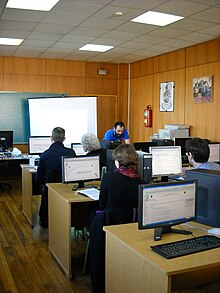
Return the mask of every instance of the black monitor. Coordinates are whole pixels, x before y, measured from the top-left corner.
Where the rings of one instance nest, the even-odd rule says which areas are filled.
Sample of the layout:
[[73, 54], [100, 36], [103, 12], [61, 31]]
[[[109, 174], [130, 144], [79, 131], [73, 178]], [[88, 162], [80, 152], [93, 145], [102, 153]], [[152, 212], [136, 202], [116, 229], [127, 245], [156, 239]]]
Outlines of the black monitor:
[[183, 234], [187, 234], [192, 233], [187, 231], [178, 229], [172, 229], [172, 226], [180, 224], [186, 222], [194, 220], [196, 217], [197, 180], [190, 180], [188, 181], [174, 182], [170, 182], [154, 184], [145, 184], [139, 185], [139, 198], [138, 221], [138, 229], [154, 229], [154, 240], [161, 240], [161, 234], [172, 232], [177, 233]]
[[185, 164], [189, 164], [188, 158], [186, 154], [185, 145], [187, 140], [191, 139], [190, 137], [184, 138], [176, 138], [175, 136], [174, 141], [174, 145], [176, 146], [180, 146], [181, 148], [182, 163]]
[[87, 182], [95, 180], [100, 180], [100, 156], [98, 155], [94, 155], [92, 156], [63, 156], [62, 159], [62, 182], [65, 183], [78, 183], [78, 187], [80, 188], [84, 188], [84, 182]]
[[107, 171], [115, 171], [116, 169], [115, 162], [113, 158], [113, 149], [107, 149], [106, 152], [106, 161]]
[[136, 150], [145, 152], [149, 153], [149, 147], [156, 146], [157, 146], [157, 143], [155, 142], [134, 142], [133, 145], [135, 149]]
[[75, 152], [77, 156], [84, 155], [88, 154], [86, 153], [88, 152], [85, 152], [81, 143], [71, 143], [71, 150], [72, 148]]
[[167, 181], [169, 176], [182, 174], [182, 167], [181, 150], [180, 146], [158, 146], [156, 147], [150, 147], [150, 152], [152, 155], [152, 177], [161, 177], [162, 182], [163, 181]]
[[121, 141], [117, 140], [113, 141], [109, 140], [101, 140], [100, 142], [101, 148], [106, 149], [114, 149], [121, 144]]
[[51, 137], [49, 136], [30, 136], [29, 139], [28, 147], [28, 151], [29, 155], [40, 155], [46, 150], [50, 147], [51, 143]]
[[210, 153], [209, 160], [207, 161], [212, 162], [216, 162], [216, 163], [220, 162], [220, 143], [218, 142], [214, 142], [212, 143], [213, 142], [209, 143]]
[[156, 143], [157, 146], [172, 146], [174, 145], [174, 141], [171, 139], [154, 139], [153, 137], [152, 142]]
[[9, 149], [7, 148], [12, 148], [13, 146], [13, 131], [0, 131], [0, 147], [1, 151], [6, 151]]
[[220, 227], [220, 171], [196, 169], [195, 169], [193, 170], [186, 170], [185, 175], [186, 180], [198, 180], [198, 191], [197, 208], [197, 212], [196, 221], [203, 224], [216, 227]]

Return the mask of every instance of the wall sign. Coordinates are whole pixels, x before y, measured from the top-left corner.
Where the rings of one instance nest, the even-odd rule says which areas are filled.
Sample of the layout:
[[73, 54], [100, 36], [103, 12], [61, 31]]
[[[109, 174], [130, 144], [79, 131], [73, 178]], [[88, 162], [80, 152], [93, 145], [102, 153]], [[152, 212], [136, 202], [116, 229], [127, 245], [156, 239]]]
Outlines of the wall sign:
[[174, 82], [163, 82], [165, 83], [160, 83], [160, 111], [163, 112], [170, 112], [174, 111]]

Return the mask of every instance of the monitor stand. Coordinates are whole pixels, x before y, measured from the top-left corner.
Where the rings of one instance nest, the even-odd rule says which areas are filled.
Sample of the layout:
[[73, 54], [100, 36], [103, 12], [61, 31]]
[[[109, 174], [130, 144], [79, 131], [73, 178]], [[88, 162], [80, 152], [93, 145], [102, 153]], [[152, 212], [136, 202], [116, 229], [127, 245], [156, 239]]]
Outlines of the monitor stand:
[[186, 235], [191, 234], [193, 233], [190, 231], [183, 230], [177, 229], [175, 229], [170, 226], [166, 226], [166, 227], [159, 228], [155, 228], [154, 231], [154, 240], [157, 241], [162, 239], [162, 234], [171, 233], [175, 233], [182, 234]]

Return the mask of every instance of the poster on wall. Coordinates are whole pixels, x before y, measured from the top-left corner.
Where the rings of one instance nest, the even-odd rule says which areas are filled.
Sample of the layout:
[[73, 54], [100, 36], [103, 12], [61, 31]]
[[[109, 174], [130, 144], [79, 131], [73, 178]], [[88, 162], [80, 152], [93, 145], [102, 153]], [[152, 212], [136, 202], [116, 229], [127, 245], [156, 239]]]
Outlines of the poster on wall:
[[203, 77], [193, 78], [193, 95], [194, 103], [208, 103], [212, 102], [212, 76], [207, 76]]
[[173, 112], [174, 110], [174, 82], [162, 82], [164, 83], [160, 83], [160, 111], [163, 112]]

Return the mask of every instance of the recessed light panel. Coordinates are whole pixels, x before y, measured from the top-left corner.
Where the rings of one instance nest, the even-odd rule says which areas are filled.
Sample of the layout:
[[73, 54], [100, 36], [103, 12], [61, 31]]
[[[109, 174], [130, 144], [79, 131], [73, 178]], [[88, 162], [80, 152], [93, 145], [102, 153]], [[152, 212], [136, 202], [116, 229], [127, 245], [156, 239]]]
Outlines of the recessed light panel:
[[105, 52], [113, 48], [113, 46], [101, 45], [91, 44], [87, 44], [82, 47], [78, 49], [80, 50], [89, 51], [101, 52]]
[[7, 38], [0, 38], [0, 45], [20, 45], [22, 43], [23, 39]]
[[8, 2], [6, 6], [7, 8], [11, 8], [24, 9], [31, 10], [48, 11], [52, 9], [52, 7], [60, 0], [8, 0]]
[[149, 11], [131, 20], [132, 22], [136, 22], [141, 23], [155, 25], [161, 26], [165, 26], [171, 23], [175, 22], [184, 18], [185, 17], [168, 14], [157, 12], [151, 11]]

